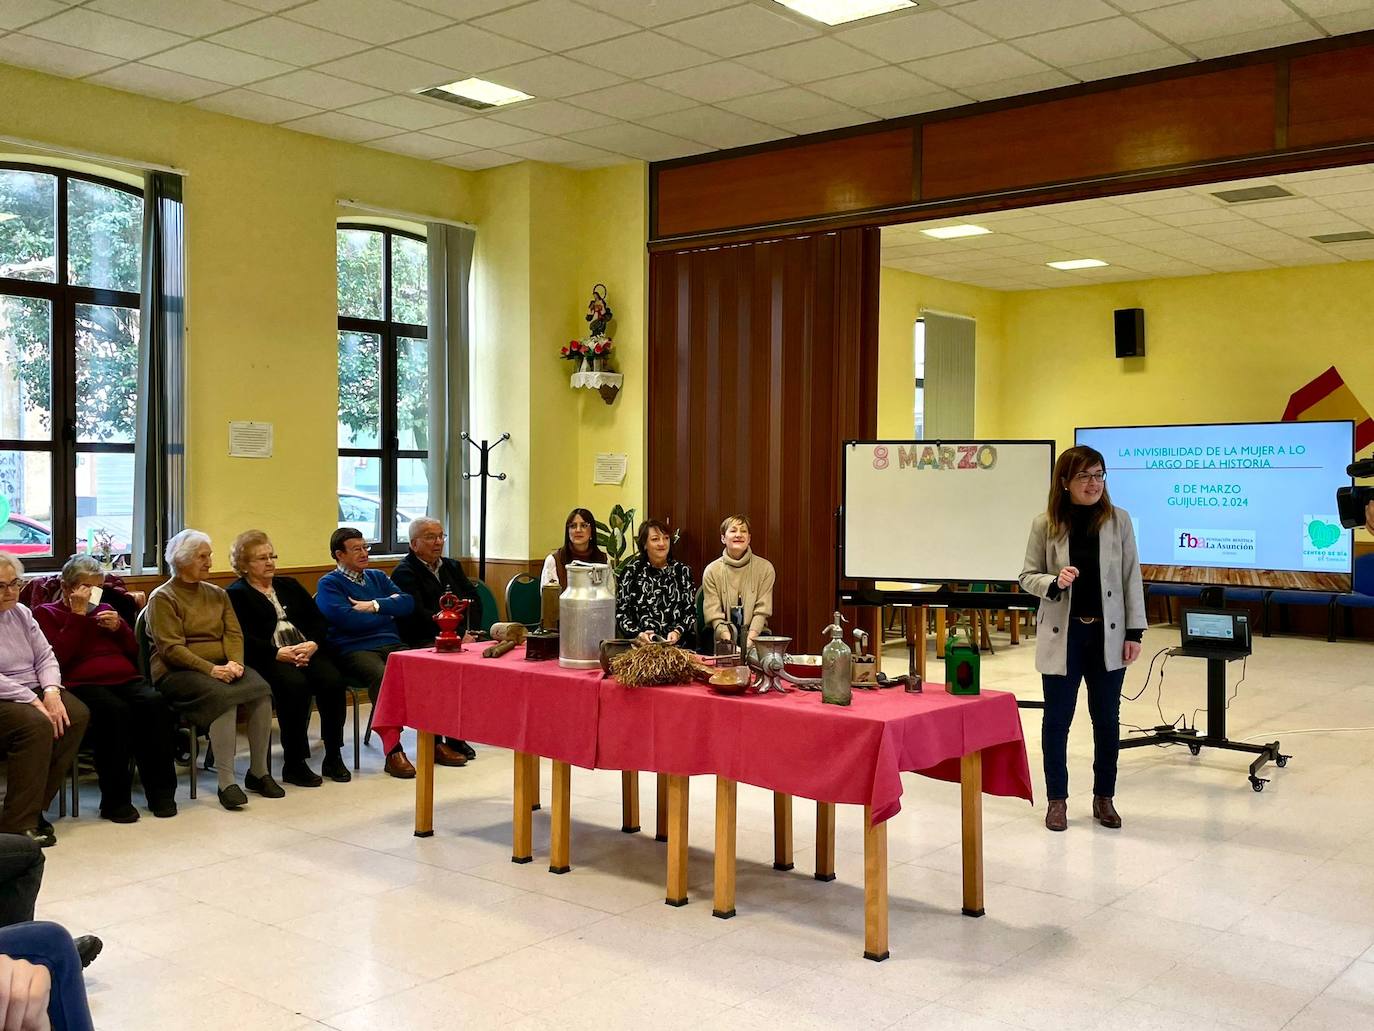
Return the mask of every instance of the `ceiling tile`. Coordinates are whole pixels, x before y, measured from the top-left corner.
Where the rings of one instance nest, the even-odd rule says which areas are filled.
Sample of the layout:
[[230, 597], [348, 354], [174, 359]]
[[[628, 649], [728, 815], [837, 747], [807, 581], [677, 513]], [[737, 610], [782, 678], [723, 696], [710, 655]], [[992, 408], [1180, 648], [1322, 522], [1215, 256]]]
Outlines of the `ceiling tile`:
[[15, 33], [0, 38], [0, 62], [69, 77], [80, 77], [107, 69], [121, 63], [118, 58]]
[[560, 101], [536, 101], [520, 103], [511, 107], [490, 112], [486, 117], [541, 133], [556, 135], [581, 130], [597, 128], [618, 121], [614, 117], [576, 107]]
[[[872, 120], [872, 116], [862, 111], [852, 110], [776, 123], [778, 127], [800, 135], [829, 131], [865, 123]], [[878, 117], [895, 117], [890, 115], [881, 115]]]
[[1189, 49], [1204, 59], [1249, 52], [1322, 38], [1322, 33], [1305, 22], [1296, 22], [1271, 28], [1255, 30], [1187, 44]]
[[387, 96], [383, 90], [353, 82], [311, 70], [298, 70], [288, 74], [255, 83], [253, 87], [254, 91], [290, 101], [326, 109], [343, 107]]
[[902, 66], [911, 72], [949, 88], [958, 89], [978, 83], [988, 83], [1016, 77], [1038, 74], [1050, 71], [1047, 65], [1004, 43], [995, 43], [956, 53], [930, 57], [906, 63]]
[[287, 8], [300, 5], [301, 0], [235, 0], [242, 4], [264, 12], [277, 13]]
[[0, 29], [18, 29], [34, 22], [66, 11], [68, 7], [53, 0], [7, 0], [0, 4]]
[[424, 133], [407, 133], [372, 141], [365, 146], [403, 155], [431, 160], [453, 156], [473, 149], [459, 143]]
[[1121, 57], [1067, 66], [1065, 71], [1084, 81], [1091, 81], [1188, 63], [1193, 59], [1181, 50], [1170, 47]]
[[318, 113], [319, 108], [289, 100], [266, 95], [245, 89], [237, 89], [195, 101], [195, 106], [240, 118], [273, 124]]
[[629, 34], [635, 31], [636, 26], [569, 0], [532, 0], [532, 2], [477, 19], [477, 26], [535, 46], [547, 51], [562, 51]]
[[270, 17], [220, 33], [210, 38], [212, 42], [295, 65], [311, 65], [332, 60], [367, 49], [369, 44], [279, 17]]
[[1343, 201], [1339, 195], [1374, 189], [1374, 172], [1355, 170], [1353, 174], [1315, 178], [1309, 173], [1300, 173], [1292, 177], [1286, 177], [1288, 186], [1303, 195], [1322, 199], [1325, 204], [1338, 206]]
[[569, 162], [565, 163], [567, 167], [579, 170], [588, 170], [597, 169], [632, 163], [639, 164], [644, 163], [638, 160], [624, 155], [608, 152], [603, 152], [603, 156], [594, 159]]
[[1024, 0], [974, 0], [959, 5], [955, 15], [998, 38], [1008, 39], [1041, 31], [1112, 17], [1118, 12], [1101, 0], [1057, 0], [1053, 3], [1029, 3]]
[[599, 129], [569, 134], [573, 139], [647, 161], [664, 160], [703, 152], [703, 145], [646, 127], [627, 123], [619, 123]]
[[692, 107], [693, 101], [678, 94], [656, 88], [645, 83], [631, 82], [567, 98], [569, 103], [623, 119], [638, 119]]
[[483, 76], [503, 85], [519, 89], [535, 97], [554, 99], [609, 86], [622, 81], [619, 76], [560, 55], [549, 55], [544, 57], [493, 70]]
[[849, 46], [827, 36], [740, 56], [739, 62], [764, 73], [793, 84], [800, 84], [818, 79], [834, 77], [880, 66], [884, 62], [872, 55]]
[[1003, 97], [1024, 95], [1072, 84], [1077, 81], [1066, 74], [1058, 71], [1049, 71], [1042, 73], [963, 87], [962, 92], [977, 100], [989, 100]]
[[1353, 11], [1341, 14], [1319, 17], [1318, 22], [1322, 28], [1333, 35], [1337, 35], [1367, 30], [1374, 27], [1374, 8], [1357, 11]]
[[1138, 16], [1140, 21], [1174, 42], [1188, 43], [1272, 27], [1300, 20], [1300, 16], [1282, 0], [1188, 0], [1180, 3], [1142, 13]]
[[546, 138], [525, 143], [504, 145], [506, 152], [528, 159], [550, 163], [564, 163], [578, 161], [593, 161], [610, 157], [606, 151], [571, 140], [556, 138]]
[[509, 144], [531, 142], [540, 138], [540, 134], [515, 126], [493, 121], [483, 116], [452, 124], [440, 126], [429, 129], [430, 134], [480, 148], [492, 148], [503, 147]]
[[281, 124], [286, 128], [321, 136], [352, 142], [361, 142], [388, 136], [394, 133], [393, 127], [331, 111], [327, 111]]
[[865, 110], [882, 119], [897, 118], [931, 111], [948, 109], [968, 104], [970, 100], [967, 96], [953, 91], [940, 91], [917, 97], [879, 103], [871, 103], [865, 106]]
[[378, 48], [320, 65], [317, 70], [389, 91], [401, 93], [446, 83], [466, 77], [466, 73], [458, 68], [436, 64], [385, 48]]
[[87, 8], [106, 14], [192, 36], [204, 36], [261, 17], [262, 12], [227, 0], [89, 0]]
[[470, 111], [441, 101], [399, 96], [388, 96], [348, 107], [343, 112], [350, 115], [413, 131], [425, 129], [438, 125], [452, 123], [472, 116]]
[[703, 64], [715, 60], [712, 54], [655, 32], [646, 31], [570, 51], [568, 56], [590, 65], [632, 78], [643, 78]]
[[1159, 50], [1168, 42], [1130, 18], [1119, 17], [1103, 21], [1038, 34], [1016, 41], [1019, 47], [1045, 61], [1061, 67]]
[[543, 52], [539, 49], [469, 25], [457, 25], [395, 43], [392, 48], [412, 56], [442, 64], [449, 64], [478, 73], [542, 56]]
[[643, 124], [719, 149], [747, 146], [792, 135], [788, 131], [709, 106], [703, 106], [644, 119]]
[[816, 118], [826, 116], [849, 116], [854, 109], [831, 99], [798, 87], [789, 87], [760, 95], [722, 102], [719, 106], [738, 114], [771, 124], [780, 125], [806, 118]]
[[28, 27], [27, 31], [29, 35], [63, 44], [127, 59], [135, 59], [185, 43], [188, 38], [180, 34], [138, 24], [85, 9], [73, 9]]
[[314, 0], [302, 6], [285, 11], [285, 17], [324, 29], [342, 31], [353, 37], [377, 44], [382, 44], [436, 30], [450, 24], [445, 17], [395, 0]]
[[518, 5], [527, 0], [405, 0], [410, 4], [459, 21], [474, 18]]
[[1157, 215], [1199, 210], [1215, 210], [1216, 202], [1194, 194], [1186, 194], [1168, 197], [1155, 197], [1148, 195], [1138, 200], [1126, 198], [1119, 202], [1122, 206], [1137, 214], [1152, 217]]
[[225, 84], [138, 63], [128, 63], [90, 77], [89, 81], [114, 88], [177, 102], [184, 102], [226, 90]]
[[759, 93], [783, 87], [785, 83], [740, 64], [729, 61], [720, 61], [710, 64], [658, 76], [648, 81], [654, 85], [706, 103]]
[[807, 84], [807, 89], [854, 107], [868, 108], [872, 104], [884, 104], [899, 100], [945, 92], [942, 86], [891, 65]]
[[516, 163], [522, 160], [519, 156], [505, 154], [495, 150], [480, 150], [450, 158], [442, 159], [441, 163], [455, 167], [471, 170], [479, 170], [497, 167]]
[[819, 35], [818, 31], [782, 15], [756, 5], [748, 4], [663, 26], [660, 31], [681, 41], [724, 57], [730, 57], [796, 42]]
[[994, 41], [990, 36], [942, 11], [930, 11], [910, 14], [839, 32], [837, 39], [893, 62], [902, 62], [976, 46]]
[[204, 41], [195, 41], [185, 45], [147, 58], [146, 63], [171, 70], [213, 79], [235, 85], [242, 85], [291, 71], [290, 65], [223, 47]]
[[583, 4], [619, 18], [641, 25], [650, 26], [688, 18], [737, 5], [741, 0], [580, 0]]

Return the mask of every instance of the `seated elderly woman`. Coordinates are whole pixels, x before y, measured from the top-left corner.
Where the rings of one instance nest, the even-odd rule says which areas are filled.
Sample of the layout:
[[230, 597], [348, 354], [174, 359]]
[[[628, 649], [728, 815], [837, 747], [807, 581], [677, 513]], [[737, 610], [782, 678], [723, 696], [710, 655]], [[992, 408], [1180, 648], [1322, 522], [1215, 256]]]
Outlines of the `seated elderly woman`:
[[243, 632], [247, 666], [261, 674], [271, 686], [281, 730], [283, 754], [283, 780], [296, 786], [317, 787], [323, 779], [308, 766], [310, 751], [307, 734], [312, 698], [317, 702], [325, 753], [321, 772], [335, 782], [347, 782], [352, 778], [342, 754], [346, 698], [343, 676], [329, 656], [319, 651], [329, 629], [310, 593], [291, 577], [275, 575], [277, 556], [267, 535], [258, 529], [241, 532], [231, 547], [231, 564], [241, 578], [229, 586], [228, 593]]
[[616, 594], [616, 622], [620, 636], [647, 641], [656, 635], [674, 644], [694, 634], [696, 621], [694, 584], [690, 568], [684, 563], [673, 558], [671, 533], [663, 522], [651, 518], [642, 524], [637, 535], [638, 555], [628, 563], [618, 579]]
[[17, 557], [0, 551], [0, 755], [5, 756], [7, 785], [0, 820], [0, 832], [25, 834], [45, 848], [56, 842], [53, 826], [43, 817], [43, 811], [55, 796], [77, 752], [90, 718], [88, 707], [61, 686], [59, 664], [31, 612], [17, 601], [23, 582], [23, 566]]
[[71, 557], [61, 570], [61, 599], [37, 606], [33, 614], [58, 660], [64, 685], [92, 711], [88, 739], [93, 748], [101, 793], [100, 816], [117, 823], [133, 823], [140, 817], [131, 800], [132, 772], [129, 759], [132, 753], [150, 810], [158, 817], [176, 816], [173, 715], [163, 698], [147, 684], [137, 667], [137, 647], [132, 629], [108, 603], [92, 603], [92, 590], [101, 586], [105, 576], [98, 562], [86, 554]]
[[225, 809], [239, 810], [248, 800], [235, 780], [234, 763], [237, 744], [237, 707], [245, 708], [251, 764], [244, 785], [267, 798], [281, 798], [286, 793], [270, 774], [268, 757], [271, 716], [270, 687], [260, 674], [244, 666], [244, 637], [226, 591], [206, 581], [210, 573], [212, 550], [210, 538], [199, 530], [185, 529], [173, 536], [166, 546], [166, 560], [174, 575], [150, 595], [145, 615], [153, 646], [150, 665], [153, 684], [174, 708], [197, 726], [207, 727], [219, 781], [218, 797]]

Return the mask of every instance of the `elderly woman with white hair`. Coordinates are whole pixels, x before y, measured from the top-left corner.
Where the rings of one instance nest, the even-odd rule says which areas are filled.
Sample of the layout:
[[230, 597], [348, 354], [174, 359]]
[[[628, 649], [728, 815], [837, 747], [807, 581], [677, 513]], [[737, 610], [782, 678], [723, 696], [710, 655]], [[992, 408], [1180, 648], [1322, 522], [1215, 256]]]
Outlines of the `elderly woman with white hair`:
[[226, 591], [208, 582], [211, 567], [212, 547], [210, 538], [199, 530], [183, 529], [168, 542], [165, 555], [173, 576], [150, 595], [145, 615], [153, 645], [150, 670], [154, 685], [174, 708], [197, 726], [207, 727], [219, 780], [218, 798], [225, 809], [239, 810], [248, 800], [235, 780], [234, 762], [237, 746], [236, 708], [244, 706], [251, 760], [245, 786], [267, 798], [281, 798], [286, 793], [270, 774], [268, 755], [272, 713], [269, 686], [260, 674], [244, 666], [244, 635]]
[[77, 752], [91, 716], [86, 706], [62, 687], [59, 664], [31, 612], [17, 601], [23, 585], [23, 565], [17, 557], [0, 551], [0, 755], [4, 755], [7, 768], [4, 804], [0, 816], [0, 832], [24, 834], [45, 848], [56, 843], [55, 831], [42, 812], [55, 796]]

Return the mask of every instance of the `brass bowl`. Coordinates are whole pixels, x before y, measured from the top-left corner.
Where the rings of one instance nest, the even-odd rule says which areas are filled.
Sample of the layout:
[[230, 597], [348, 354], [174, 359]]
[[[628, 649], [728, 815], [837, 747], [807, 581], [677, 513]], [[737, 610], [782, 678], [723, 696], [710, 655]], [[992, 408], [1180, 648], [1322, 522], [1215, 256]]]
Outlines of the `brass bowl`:
[[708, 680], [708, 686], [717, 693], [725, 695], [742, 695], [748, 690], [751, 677], [750, 670], [745, 665], [722, 667], [716, 670]]

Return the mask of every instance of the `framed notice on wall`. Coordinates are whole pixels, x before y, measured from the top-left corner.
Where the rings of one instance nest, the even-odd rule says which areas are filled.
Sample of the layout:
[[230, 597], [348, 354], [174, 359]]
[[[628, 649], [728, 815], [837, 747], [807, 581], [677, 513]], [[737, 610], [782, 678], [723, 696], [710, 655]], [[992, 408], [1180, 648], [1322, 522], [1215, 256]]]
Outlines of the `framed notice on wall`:
[[231, 421], [229, 425], [229, 457], [236, 457], [266, 459], [273, 456], [273, 424], [268, 422], [240, 421]]

